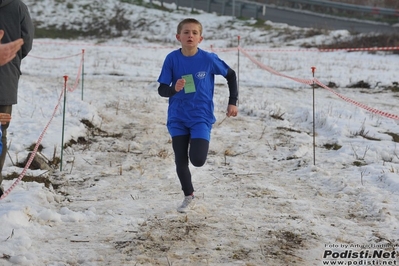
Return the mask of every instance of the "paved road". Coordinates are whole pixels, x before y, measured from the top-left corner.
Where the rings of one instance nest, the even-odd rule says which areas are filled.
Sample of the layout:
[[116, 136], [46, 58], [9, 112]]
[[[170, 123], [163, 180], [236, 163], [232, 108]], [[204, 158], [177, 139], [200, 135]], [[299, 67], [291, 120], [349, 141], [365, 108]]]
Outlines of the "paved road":
[[[326, 17], [315, 13], [305, 12], [301, 12], [298, 10], [289, 9], [267, 6], [265, 16], [258, 12], [258, 18], [260, 19], [267, 20], [278, 23], [285, 23], [292, 26], [311, 28], [316, 28], [334, 30], [346, 29], [352, 32], [365, 33], [377, 32], [378, 33], [395, 33], [399, 34], [399, 27], [395, 27], [387, 25], [377, 24], [369, 22], [354, 21], [332, 17]], [[193, 1], [193, 7], [197, 9], [207, 10], [207, 1], [201, 0]], [[213, 3], [211, 5], [212, 11], [221, 14], [222, 12], [222, 5]], [[242, 15], [244, 17], [255, 17], [255, 13], [254, 10], [250, 10], [244, 9]], [[191, 1], [185, 0], [178, 1], [180, 6], [184, 6], [191, 7]], [[232, 7], [226, 7], [225, 14], [232, 14]], [[176, 0], [162, 0], [166, 3], [176, 3]], [[238, 10], [236, 9], [236, 16], [238, 16]]]

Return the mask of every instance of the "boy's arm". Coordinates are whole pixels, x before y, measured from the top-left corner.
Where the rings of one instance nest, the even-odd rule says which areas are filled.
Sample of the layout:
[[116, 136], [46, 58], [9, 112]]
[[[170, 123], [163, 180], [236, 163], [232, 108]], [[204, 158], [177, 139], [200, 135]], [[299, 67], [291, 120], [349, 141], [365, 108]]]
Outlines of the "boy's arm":
[[158, 92], [160, 96], [165, 97], [171, 97], [177, 93], [175, 89], [175, 88], [161, 82], [158, 88]]
[[227, 73], [225, 77], [227, 81], [230, 94], [229, 99], [229, 105], [237, 105], [238, 97], [238, 88], [236, 75], [235, 71], [230, 68], [229, 68]]

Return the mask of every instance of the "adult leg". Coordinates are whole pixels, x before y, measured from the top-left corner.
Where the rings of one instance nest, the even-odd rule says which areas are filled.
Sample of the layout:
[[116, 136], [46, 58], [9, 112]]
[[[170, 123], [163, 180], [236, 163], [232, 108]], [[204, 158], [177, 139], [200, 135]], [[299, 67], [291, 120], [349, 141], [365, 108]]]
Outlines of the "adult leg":
[[191, 195], [194, 191], [191, 178], [191, 174], [189, 168], [188, 148], [190, 141], [190, 135], [182, 135], [178, 136], [172, 137], [172, 145], [175, 155], [175, 161], [177, 174], [181, 184], [181, 186], [185, 196]]
[[209, 148], [209, 141], [205, 139], [197, 138], [193, 139], [192, 138], [190, 142], [189, 157], [191, 162], [194, 166], [199, 167], [203, 166], [204, 165], [206, 161]]
[[[0, 156], [0, 186], [1, 184], [3, 179], [2, 175], [2, 171], [4, 164], [8, 148], [7, 145], [7, 129], [9, 126], [10, 121], [9, 123], [3, 124], [1, 125], [2, 135], [2, 140], [1, 138], [2, 144], [2, 152]], [[0, 105], [0, 113], [7, 113], [11, 115], [12, 111], [12, 105]]]

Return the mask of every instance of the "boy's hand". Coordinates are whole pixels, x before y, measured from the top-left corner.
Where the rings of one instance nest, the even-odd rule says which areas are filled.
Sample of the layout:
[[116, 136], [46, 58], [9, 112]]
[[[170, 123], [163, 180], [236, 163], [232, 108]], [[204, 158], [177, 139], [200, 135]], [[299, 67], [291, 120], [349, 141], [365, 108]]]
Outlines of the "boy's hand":
[[181, 91], [184, 87], [186, 82], [184, 79], [178, 79], [175, 86], [175, 91], [177, 92]]
[[10, 114], [6, 113], [0, 113], [0, 123], [3, 124], [7, 124], [5, 123], [10, 122], [11, 118]]
[[227, 117], [232, 117], [230, 116], [236, 117], [238, 113], [238, 109], [237, 106], [233, 105], [228, 105], [227, 111], [226, 113]]

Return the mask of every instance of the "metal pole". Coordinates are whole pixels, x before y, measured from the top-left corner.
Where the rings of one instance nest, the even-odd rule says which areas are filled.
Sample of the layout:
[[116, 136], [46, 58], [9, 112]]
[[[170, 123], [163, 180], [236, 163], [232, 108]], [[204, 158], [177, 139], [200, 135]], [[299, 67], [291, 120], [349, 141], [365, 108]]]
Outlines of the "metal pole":
[[60, 171], [62, 172], [63, 153], [64, 147], [64, 137], [65, 119], [66, 102], [67, 84], [68, 76], [64, 76], [64, 97], [63, 114], [62, 132], [61, 153], [60, 166]]
[[315, 84], [314, 79], [315, 67], [311, 67], [313, 76], [313, 109], [313, 162], [315, 166], [316, 157], [315, 152], [316, 143], [315, 138]]
[[82, 50], [82, 78], [81, 76], [82, 80], [82, 88], [81, 95], [81, 99], [83, 102], [84, 88], [84, 54], [85, 50], [83, 48]]
[[[237, 65], [238, 63], [237, 70], [237, 88], [239, 91], [239, 84], [240, 78], [239, 80], [240, 68], [240, 49], [239, 51], [240, 43], [240, 36], [238, 36], [238, 42], [237, 57], [238, 62]], [[237, 105], [238, 107], [239, 102], [238, 100]], [[238, 94], [239, 96], [239, 92], [238, 90]]]
[[235, 15], [235, 0], [233, 0], [232, 5], [232, 16], [234, 19]]

